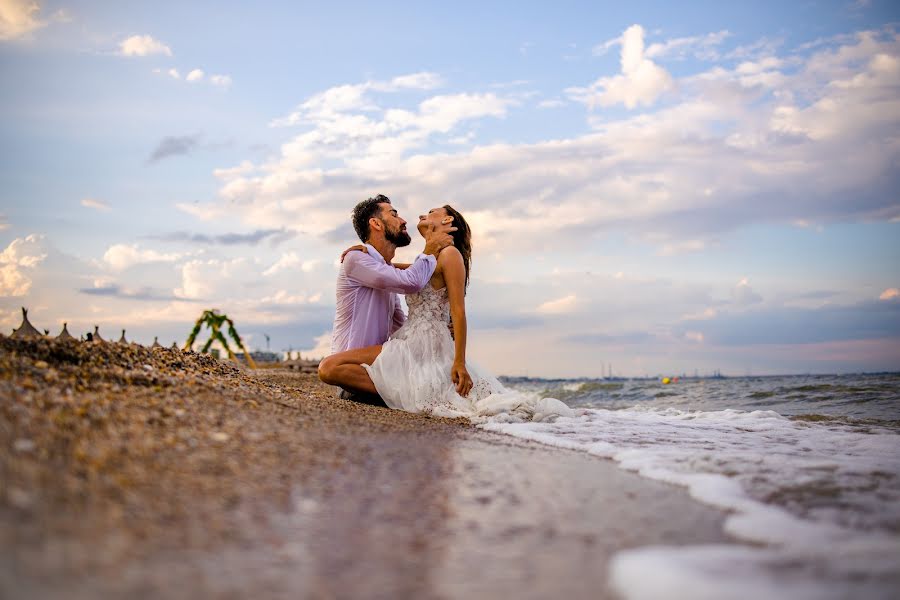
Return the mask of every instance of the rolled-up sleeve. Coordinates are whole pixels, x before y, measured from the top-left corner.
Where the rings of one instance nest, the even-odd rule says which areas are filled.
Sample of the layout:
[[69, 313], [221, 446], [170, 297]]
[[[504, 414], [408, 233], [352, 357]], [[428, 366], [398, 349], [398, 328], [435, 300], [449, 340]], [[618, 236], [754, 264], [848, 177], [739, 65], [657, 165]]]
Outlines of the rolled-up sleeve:
[[427, 284], [433, 274], [436, 267], [436, 258], [430, 255], [420, 254], [408, 269], [398, 269], [386, 263], [380, 257], [374, 257], [362, 252], [350, 252], [345, 259], [345, 272], [348, 279], [367, 287], [405, 294], [418, 292]]

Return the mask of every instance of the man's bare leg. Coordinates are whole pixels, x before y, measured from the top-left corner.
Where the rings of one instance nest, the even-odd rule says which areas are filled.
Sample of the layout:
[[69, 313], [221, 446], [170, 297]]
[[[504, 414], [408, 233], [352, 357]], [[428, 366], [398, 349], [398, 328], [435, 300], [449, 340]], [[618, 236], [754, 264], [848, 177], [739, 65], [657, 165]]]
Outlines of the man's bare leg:
[[379, 394], [368, 374], [361, 365], [366, 364], [371, 365], [380, 353], [382, 346], [378, 345], [364, 348], [350, 350], [334, 354], [323, 359], [319, 366], [318, 371], [319, 376], [322, 381], [331, 385], [339, 386], [347, 390], [376, 394]]

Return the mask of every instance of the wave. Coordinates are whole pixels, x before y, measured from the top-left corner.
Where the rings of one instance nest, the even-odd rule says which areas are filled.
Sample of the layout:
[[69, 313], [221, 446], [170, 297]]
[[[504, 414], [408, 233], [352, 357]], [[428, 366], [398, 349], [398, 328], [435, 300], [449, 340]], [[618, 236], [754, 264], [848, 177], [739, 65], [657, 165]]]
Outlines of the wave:
[[[721, 558], [712, 562], [703, 547], [690, 550], [657, 548], [628, 551], [613, 561], [613, 577], [626, 597], [652, 592], [638, 575], [642, 569], [658, 567], [662, 556], [684, 567], [672, 573], [673, 581], [690, 578], [694, 589], [720, 590], [710, 573], [728, 573], [736, 561], [744, 561], [743, 572], [752, 574], [754, 597], [828, 597], [864, 593], [871, 598], [900, 585], [900, 436], [895, 428], [814, 414], [786, 417], [772, 410], [733, 410], [702, 411], [640, 406], [621, 410], [582, 409], [575, 418], [562, 418], [553, 423], [483, 424], [485, 429], [616, 460], [622, 468], [649, 478], [685, 487], [695, 499], [728, 512], [724, 530], [740, 541], [763, 547], [737, 546], [711, 553]], [[772, 565], [797, 565], [806, 576], [796, 577], [793, 571]], [[713, 592], [692, 597], [722, 597]]]

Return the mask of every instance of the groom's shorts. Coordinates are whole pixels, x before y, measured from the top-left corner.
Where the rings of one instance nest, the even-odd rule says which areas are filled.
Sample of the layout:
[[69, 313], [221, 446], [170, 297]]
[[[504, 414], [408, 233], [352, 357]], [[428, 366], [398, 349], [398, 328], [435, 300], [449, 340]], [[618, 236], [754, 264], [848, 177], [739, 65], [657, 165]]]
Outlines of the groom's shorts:
[[342, 389], [338, 395], [339, 398], [349, 400], [363, 404], [388, 408], [386, 404], [378, 394], [359, 392], [352, 392]]

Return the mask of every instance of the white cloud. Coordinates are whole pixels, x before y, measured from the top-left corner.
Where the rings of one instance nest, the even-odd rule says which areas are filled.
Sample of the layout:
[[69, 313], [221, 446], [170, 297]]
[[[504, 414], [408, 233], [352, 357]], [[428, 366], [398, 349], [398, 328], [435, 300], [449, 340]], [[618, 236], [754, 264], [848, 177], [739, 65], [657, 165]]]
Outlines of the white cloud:
[[731, 294], [733, 302], [737, 305], [742, 306], [756, 304], [762, 302], [762, 297], [751, 289], [748, 278], [744, 277], [738, 283], [732, 290]]
[[686, 331], [684, 335], [685, 339], [686, 339], [692, 342], [699, 343], [704, 343], [704, 335], [702, 332], [690, 331]]
[[204, 72], [200, 69], [193, 69], [186, 75], [185, 80], [189, 82], [194, 82], [202, 80], [204, 76]]
[[263, 272], [263, 275], [268, 277], [284, 271], [291, 271], [295, 272], [300, 271], [308, 273], [312, 271], [321, 261], [317, 259], [310, 259], [304, 260], [295, 252], [291, 251], [284, 254], [272, 265]]
[[180, 75], [179, 71], [175, 68], [172, 68], [167, 71], [167, 74], [171, 77], [175, 79], [180, 79]]
[[91, 198], [86, 198], [81, 200], [80, 204], [85, 207], [105, 212], [110, 210], [111, 207], [106, 203], [100, 200], [95, 199]]
[[704, 60], [714, 60], [720, 57], [716, 49], [731, 34], [726, 29], [720, 31], [698, 36], [693, 36], [670, 39], [664, 42], [651, 44], [646, 51], [646, 56], [651, 59], [664, 57], [678, 59], [682, 59], [690, 56]]
[[565, 106], [566, 104], [565, 102], [559, 99], [549, 99], [538, 102], [538, 108], [544, 109], [557, 108]]
[[392, 91], [404, 89], [413, 90], [429, 90], [437, 88], [443, 85], [443, 80], [438, 74], [430, 72], [420, 72], [416, 73], [395, 77], [386, 85], [380, 84], [376, 82], [372, 84], [374, 89], [378, 89], [381, 91]]
[[183, 255], [175, 253], [161, 253], [157, 251], [149, 249], [141, 249], [137, 245], [115, 244], [108, 248], [103, 257], [103, 261], [111, 268], [116, 271], [121, 271], [136, 265], [159, 262], [174, 262], [180, 259]]
[[172, 52], [170, 48], [161, 42], [148, 35], [134, 35], [120, 42], [119, 47], [119, 53], [124, 56], [145, 56], [157, 54], [172, 56]]
[[332, 331], [328, 331], [314, 338], [315, 346], [312, 348], [299, 350], [301, 357], [307, 359], [314, 359], [323, 358], [331, 354]]
[[621, 74], [611, 77], [602, 77], [586, 88], [568, 88], [567, 93], [573, 100], [584, 103], [593, 108], [595, 105], [606, 106], [621, 104], [630, 109], [640, 105], [651, 106], [660, 95], [674, 87], [674, 81], [668, 72], [648, 58], [644, 50], [644, 29], [639, 25], [631, 25], [621, 36]]
[[288, 116], [273, 121], [272, 126], [287, 126], [312, 122], [350, 111], [368, 111], [377, 110], [377, 106], [369, 96], [372, 91], [384, 93], [413, 90], [427, 91], [441, 86], [443, 82], [439, 75], [429, 72], [421, 72], [399, 76], [387, 81], [372, 80], [359, 84], [348, 84], [333, 87], [309, 98]]
[[900, 289], [896, 288], [888, 288], [881, 293], [879, 297], [880, 300], [892, 300], [900, 297]]
[[562, 314], [571, 312], [578, 306], [578, 297], [574, 293], [566, 296], [545, 302], [539, 305], [536, 310], [537, 313], [550, 315], [557, 314]]
[[221, 87], [229, 87], [232, 83], [232, 78], [227, 75], [211, 75], [209, 79], [210, 83], [213, 85]]
[[592, 49], [592, 54], [595, 56], [602, 56], [609, 52], [613, 47], [617, 46], [622, 44], [622, 36], [617, 36], [617, 37], [607, 40], [606, 41], [596, 45]]
[[[258, 165], [245, 161], [235, 168], [216, 171], [226, 180], [220, 189], [221, 202], [178, 206], [204, 220], [237, 215], [254, 227], [290, 227], [316, 235], [345, 226], [351, 200], [367, 197], [375, 188], [404, 199], [412, 212], [429, 208], [437, 197], [458, 203], [472, 224], [480, 249], [489, 249], [501, 237], [509, 248], [519, 247], [523, 232], [555, 232], [577, 227], [582, 231], [625, 231], [644, 236], [657, 233], [665, 255], [688, 251], [707, 252], [715, 234], [754, 222], [824, 222], [843, 219], [892, 219], [900, 216], [890, 190], [876, 187], [889, 179], [900, 149], [893, 132], [900, 124], [900, 100], [892, 92], [897, 84], [892, 58], [900, 57], [900, 43], [891, 37], [862, 35], [845, 47], [823, 49], [801, 60], [773, 57], [745, 60], [732, 69], [717, 67], [679, 80], [678, 103], [626, 118], [597, 120], [595, 133], [534, 143], [478, 145], [469, 137], [462, 151], [439, 153], [425, 150], [431, 137], [446, 135], [445, 142], [460, 137], [452, 130], [461, 123], [502, 116], [516, 106], [504, 97], [473, 94], [443, 95], [421, 102], [418, 109], [379, 107], [364, 91], [368, 85], [335, 87], [311, 98], [291, 117], [307, 128], [284, 143], [276, 160]], [[747, 85], [746, 76], [777, 72], [783, 80], [776, 96], [761, 84]], [[794, 185], [798, 179], [808, 182], [802, 189]]]
[[708, 245], [706, 241], [701, 239], [688, 239], [664, 244], [658, 253], [662, 256], [671, 256], [695, 252], [700, 252], [706, 249]]
[[0, 40], [11, 40], [25, 36], [34, 31], [45, 26], [47, 23], [37, 18], [41, 8], [39, 4], [32, 0], [0, 0]]
[[19, 297], [28, 294], [32, 285], [32, 279], [26, 272], [32, 270], [46, 260], [47, 254], [43, 247], [43, 236], [32, 234], [24, 238], [18, 238], [12, 241], [0, 254], [0, 297]]

